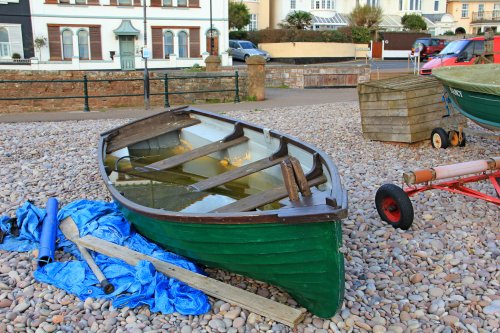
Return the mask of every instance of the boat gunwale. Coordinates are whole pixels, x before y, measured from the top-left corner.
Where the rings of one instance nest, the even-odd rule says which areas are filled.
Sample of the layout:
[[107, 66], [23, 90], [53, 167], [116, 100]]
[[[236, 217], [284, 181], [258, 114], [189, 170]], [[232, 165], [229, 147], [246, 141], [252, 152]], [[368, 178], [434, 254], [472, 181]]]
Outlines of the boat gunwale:
[[107, 141], [116, 133], [130, 125], [149, 119], [167, 112], [196, 114], [212, 118], [235, 125], [240, 124], [245, 128], [264, 134], [264, 128], [250, 123], [188, 106], [184, 106], [144, 117], [104, 132], [100, 136], [98, 154], [98, 163], [99, 171], [107, 188], [114, 200], [127, 209], [154, 219], [172, 222], [182, 222], [216, 224], [240, 224], [263, 223], [308, 223], [336, 221], [347, 217], [347, 191], [343, 188], [337, 168], [326, 153], [300, 140], [274, 130], [269, 130], [269, 135], [307, 151], [312, 154], [317, 153], [329, 172], [332, 186], [327, 196], [336, 203], [337, 207], [329, 205], [325, 200], [324, 204], [310, 206], [259, 211], [222, 213], [185, 213], [152, 208], [137, 204], [122, 195], [109, 180], [104, 165], [104, 156]]

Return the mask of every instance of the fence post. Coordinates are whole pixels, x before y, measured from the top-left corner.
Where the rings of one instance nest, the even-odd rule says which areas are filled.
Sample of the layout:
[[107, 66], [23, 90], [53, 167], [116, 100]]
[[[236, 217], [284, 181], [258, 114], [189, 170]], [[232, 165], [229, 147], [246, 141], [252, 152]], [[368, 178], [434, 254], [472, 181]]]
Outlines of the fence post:
[[239, 76], [238, 71], [235, 71], [235, 98], [234, 102], [237, 103], [241, 102], [240, 101], [239, 94]]
[[164, 107], [166, 108], [170, 107], [168, 93], [168, 74], [165, 74], [164, 77]]
[[88, 112], [90, 111], [89, 107], [88, 98], [89, 100], [88, 91], [88, 82], [87, 75], [85, 75], [83, 76], [84, 90], [84, 112]]

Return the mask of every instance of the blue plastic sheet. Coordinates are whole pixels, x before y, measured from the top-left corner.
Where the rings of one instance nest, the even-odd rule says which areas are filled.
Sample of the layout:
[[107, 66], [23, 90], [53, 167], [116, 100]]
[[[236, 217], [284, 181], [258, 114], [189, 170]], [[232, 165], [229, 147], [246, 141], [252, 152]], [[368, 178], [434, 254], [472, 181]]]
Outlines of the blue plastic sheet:
[[[169, 278], [156, 270], [152, 264], [146, 261], [139, 262], [136, 266], [132, 266], [118, 259], [108, 257], [101, 254], [93, 253], [94, 260], [110, 283], [115, 286], [115, 291], [107, 296], [98, 285], [98, 281], [86, 263], [81, 257], [75, 245], [64, 237], [58, 228], [58, 241], [57, 246], [81, 259], [67, 262], [54, 262], [36, 270], [34, 276], [39, 281], [51, 284], [77, 296], [84, 301], [87, 297], [112, 299], [115, 307], [149, 305], [152, 311], [168, 314], [175, 311], [185, 315], [206, 313], [210, 308], [207, 295], [177, 280]], [[177, 255], [163, 250], [134, 231], [113, 203], [83, 200], [78, 200], [67, 205], [58, 212], [58, 220], [61, 221], [68, 216], [72, 217], [79, 229], [80, 237], [90, 235], [109, 241], [189, 270], [202, 274], [203, 272], [192, 263]], [[24, 252], [37, 248], [40, 237], [45, 210], [38, 208], [28, 201], [16, 211], [20, 233], [18, 237], [7, 235], [0, 246], [1, 250]], [[0, 229], [9, 232], [8, 217], [0, 216]]]

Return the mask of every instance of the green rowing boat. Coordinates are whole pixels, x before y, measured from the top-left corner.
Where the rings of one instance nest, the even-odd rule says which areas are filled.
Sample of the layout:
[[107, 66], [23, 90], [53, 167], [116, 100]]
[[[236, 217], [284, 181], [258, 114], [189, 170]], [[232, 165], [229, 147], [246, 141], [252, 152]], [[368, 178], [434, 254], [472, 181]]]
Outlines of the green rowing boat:
[[482, 65], [462, 66], [452, 66], [433, 69], [433, 75], [442, 82], [453, 106], [457, 110], [466, 117], [483, 127], [494, 131], [500, 129], [500, 64], [486, 64]]
[[141, 234], [171, 251], [207, 266], [220, 268], [278, 286], [289, 293], [296, 301], [314, 314], [325, 318], [333, 316], [342, 304], [344, 292], [344, 259], [341, 251], [342, 239], [341, 219], [347, 217], [347, 191], [342, 187], [336, 167], [326, 154], [305, 143], [274, 131], [212, 113], [188, 107], [184, 107], [144, 118], [101, 134], [99, 153], [100, 172], [111, 195], [126, 217]]

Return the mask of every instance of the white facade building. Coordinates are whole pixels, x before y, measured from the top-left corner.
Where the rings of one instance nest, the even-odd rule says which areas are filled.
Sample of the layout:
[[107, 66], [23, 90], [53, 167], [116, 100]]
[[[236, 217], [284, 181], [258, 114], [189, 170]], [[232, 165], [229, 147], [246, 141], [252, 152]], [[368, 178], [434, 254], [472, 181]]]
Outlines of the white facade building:
[[31, 12], [34, 38], [45, 37], [48, 41], [47, 46], [42, 48], [39, 63], [32, 64], [33, 69], [81, 70], [112, 69], [132, 70], [143, 68], [145, 63], [142, 51], [146, 46], [145, 57], [149, 52], [148, 68], [156, 69], [165, 68], [190, 67], [196, 64], [203, 65], [203, 59], [210, 53], [210, 37], [213, 32], [214, 44], [213, 54], [222, 55], [223, 66], [229, 63], [229, 56], [223, 51], [228, 49], [228, 0], [212, 1], [212, 17], [213, 31], [210, 30], [210, 2], [205, 0], [146, 0], [146, 32], [147, 42], [144, 44], [144, 24], [142, 0], [31, 0]]

